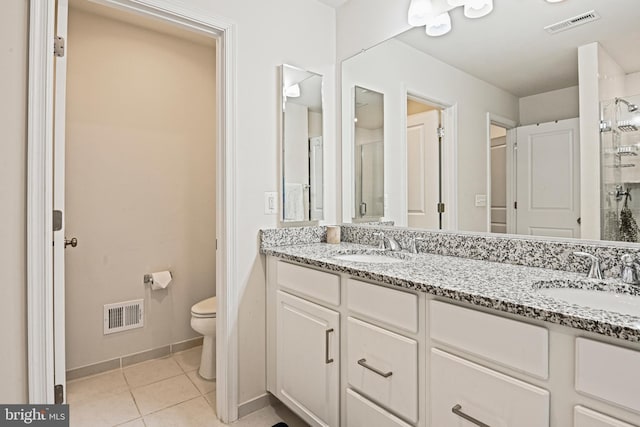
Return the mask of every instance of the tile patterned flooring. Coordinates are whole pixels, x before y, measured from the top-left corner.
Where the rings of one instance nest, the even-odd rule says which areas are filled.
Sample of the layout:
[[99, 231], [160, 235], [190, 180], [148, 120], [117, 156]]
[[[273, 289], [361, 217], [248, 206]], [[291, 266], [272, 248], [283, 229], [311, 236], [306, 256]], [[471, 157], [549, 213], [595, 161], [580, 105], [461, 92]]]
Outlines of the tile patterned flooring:
[[[221, 427], [226, 425], [218, 420], [215, 412], [216, 382], [202, 379], [197, 372], [200, 360], [201, 346], [164, 357], [100, 374], [70, 381], [67, 386], [67, 400], [70, 406], [70, 427], [166, 427], [170, 426], [183, 427]], [[261, 409], [241, 419], [232, 425], [239, 427], [269, 427], [283, 420], [291, 427], [301, 427], [307, 425], [282, 405]]]

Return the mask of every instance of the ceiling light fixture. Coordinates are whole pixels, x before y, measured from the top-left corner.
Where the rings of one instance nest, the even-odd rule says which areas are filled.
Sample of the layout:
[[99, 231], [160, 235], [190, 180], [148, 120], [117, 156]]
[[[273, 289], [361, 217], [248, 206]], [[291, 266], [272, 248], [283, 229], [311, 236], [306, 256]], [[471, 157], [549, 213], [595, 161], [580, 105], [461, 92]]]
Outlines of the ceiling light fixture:
[[451, 30], [451, 20], [450, 16], [448, 12], [443, 13], [427, 20], [426, 27], [426, 34], [430, 36], [439, 36], [443, 35], [447, 33]]
[[493, 9], [493, 0], [411, 0], [408, 13], [408, 23], [412, 26], [426, 26], [426, 33], [431, 36], [441, 36], [448, 33], [452, 29], [451, 18], [449, 12], [456, 7], [464, 7], [464, 15], [468, 18], [476, 19], [488, 15]]

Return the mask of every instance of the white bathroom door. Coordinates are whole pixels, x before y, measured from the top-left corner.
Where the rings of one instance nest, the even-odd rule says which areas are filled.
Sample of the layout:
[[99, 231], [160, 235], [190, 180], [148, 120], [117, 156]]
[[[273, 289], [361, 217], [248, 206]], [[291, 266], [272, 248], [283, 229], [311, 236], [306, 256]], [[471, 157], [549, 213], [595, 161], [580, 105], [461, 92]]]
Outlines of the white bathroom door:
[[439, 144], [437, 130], [439, 126], [439, 110], [434, 110], [407, 116], [407, 180], [408, 226], [417, 228], [439, 229], [439, 215], [437, 207], [440, 201], [439, 188], [440, 177], [439, 154]]
[[[66, 97], [66, 43], [63, 48], [59, 48], [54, 58], [54, 110], [53, 165], [53, 206], [54, 212], [61, 212], [59, 225], [59, 229], [53, 232], [53, 294], [54, 356], [54, 377], [56, 404], [61, 399], [66, 403], [66, 366], [65, 343], [65, 185], [65, 121], [66, 113], [65, 109]], [[67, 36], [68, 0], [56, 0], [56, 35], [66, 42]], [[54, 223], [56, 219], [56, 213], [54, 213]]]
[[579, 138], [579, 120], [575, 118], [517, 128], [517, 201], [516, 218], [518, 234], [559, 237], [580, 237], [580, 189]]
[[323, 189], [323, 138], [320, 136], [310, 138], [309, 143], [309, 158], [310, 190], [310, 220], [319, 220], [323, 219], [323, 204], [324, 200]]

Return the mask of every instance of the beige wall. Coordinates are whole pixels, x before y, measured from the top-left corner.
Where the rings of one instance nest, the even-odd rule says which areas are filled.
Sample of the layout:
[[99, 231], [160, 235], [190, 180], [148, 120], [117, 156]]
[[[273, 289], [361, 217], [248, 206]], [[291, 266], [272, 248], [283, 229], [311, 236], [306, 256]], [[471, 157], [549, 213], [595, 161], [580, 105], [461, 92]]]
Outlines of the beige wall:
[[0, 403], [21, 403], [27, 401], [26, 338], [26, 248], [25, 244], [26, 138], [26, 116], [28, 29], [28, 0], [10, 0], [3, 3], [0, 18], [0, 38], [3, 42], [0, 51], [0, 126], [2, 132], [0, 142], [0, 254], [0, 281], [2, 285], [2, 296], [0, 300], [1, 323], [0, 338]]
[[[66, 250], [66, 309], [67, 369], [74, 368], [198, 336], [190, 327], [190, 307], [196, 302], [215, 293], [215, 143], [216, 136], [215, 85], [215, 48], [71, 8], [69, 15], [67, 107], [66, 190], [66, 235], [78, 237], [79, 247]], [[145, 300], [145, 326], [141, 328], [105, 336], [103, 330], [102, 305], [139, 298]], [[153, 291], [143, 284], [143, 274], [166, 269], [173, 271], [174, 279], [167, 290]]]

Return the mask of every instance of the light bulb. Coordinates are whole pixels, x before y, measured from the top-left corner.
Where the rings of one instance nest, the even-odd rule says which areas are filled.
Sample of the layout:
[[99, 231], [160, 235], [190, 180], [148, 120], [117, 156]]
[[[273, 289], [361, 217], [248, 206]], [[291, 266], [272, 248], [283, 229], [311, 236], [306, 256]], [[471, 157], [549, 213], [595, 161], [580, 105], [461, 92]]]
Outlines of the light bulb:
[[447, 33], [451, 30], [451, 20], [450, 16], [448, 12], [443, 12], [445, 13], [430, 18], [426, 24], [426, 34], [430, 36], [441, 36]]
[[490, 13], [493, 9], [493, 0], [467, 0], [464, 5], [464, 15], [468, 18], [479, 18], [485, 16]]
[[431, 0], [411, 0], [408, 12], [408, 23], [412, 26], [420, 26], [425, 25], [429, 17], [432, 12], [432, 7]]

